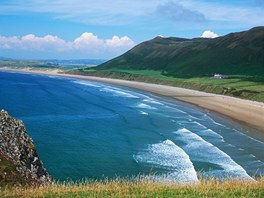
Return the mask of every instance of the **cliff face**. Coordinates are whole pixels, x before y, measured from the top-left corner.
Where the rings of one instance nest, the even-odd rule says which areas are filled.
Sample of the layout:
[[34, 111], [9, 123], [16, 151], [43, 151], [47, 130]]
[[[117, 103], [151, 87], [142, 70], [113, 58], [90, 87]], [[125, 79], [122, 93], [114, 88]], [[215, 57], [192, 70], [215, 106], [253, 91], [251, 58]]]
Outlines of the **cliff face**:
[[36, 185], [45, 184], [51, 182], [51, 178], [46, 171], [42, 163], [39, 158], [32, 140], [28, 135], [26, 131], [25, 127], [22, 121], [13, 118], [9, 116], [7, 112], [2, 110], [0, 113], [0, 186], [7, 185]]

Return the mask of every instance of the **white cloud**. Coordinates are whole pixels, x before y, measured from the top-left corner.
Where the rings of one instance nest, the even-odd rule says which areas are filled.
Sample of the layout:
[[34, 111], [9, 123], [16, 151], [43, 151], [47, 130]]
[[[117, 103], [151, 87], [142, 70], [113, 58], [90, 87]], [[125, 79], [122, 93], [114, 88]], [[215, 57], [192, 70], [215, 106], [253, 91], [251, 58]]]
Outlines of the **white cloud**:
[[30, 34], [23, 36], [20, 38], [15, 36], [13, 37], [8, 37], [0, 36], [0, 48], [7, 49], [11, 49], [30, 50], [38, 50], [43, 51], [54, 50], [58, 51], [65, 50], [68, 45], [65, 41], [56, 36], [48, 35], [47, 35], [43, 37], [38, 37], [33, 34]]
[[205, 30], [207, 31], [204, 31], [202, 35], [199, 37], [204, 38], [215, 38], [219, 36], [215, 33], [209, 30]]
[[131, 48], [131, 47], [135, 45], [135, 43], [128, 37], [126, 36], [122, 37], [114, 36], [110, 39], [105, 40], [105, 44], [106, 50], [107, 51], [111, 52], [112, 50], [112, 53], [118, 54], [119, 51], [124, 51], [124, 52]]
[[107, 54], [113, 56], [119, 55], [123, 53], [135, 45], [135, 43], [130, 38], [126, 36], [122, 37], [114, 36], [110, 39], [102, 39], [90, 32], [85, 32], [78, 37], [71, 41], [66, 41], [56, 36], [51, 35], [47, 35], [42, 37], [35, 36], [34, 34], [30, 34], [20, 37], [10, 37], [0, 36], [0, 49], [12, 51], [30, 52], [34, 51], [49, 52], [59, 53], [63, 52], [80, 53], [85, 57], [92, 58], [88, 56], [97, 57], [103, 57]]
[[88, 49], [97, 48], [102, 48], [104, 45], [104, 41], [101, 39], [100, 39], [95, 35], [93, 33], [85, 32], [80, 37], [76, 38], [72, 44], [75, 49], [80, 49], [80, 50], [84, 49], [84, 50]]
[[43, 37], [38, 37], [32, 34], [29, 34], [24, 36], [19, 39], [18, 40], [19, 47], [26, 50], [30, 49], [31, 50], [50, 51], [54, 50], [59, 51], [63, 51], [68, 49], [69, 45], [68, 43], [56, 36], [51, 35], [47, 35]]
[[113, 36], [112, 39], [107, 39], [106, 41], [106, 45], [110, 47], [128, 47], [134, 45], [134, 43], [130, 38], [126, 36], [118, 38], [120, 37], [116, 36]]

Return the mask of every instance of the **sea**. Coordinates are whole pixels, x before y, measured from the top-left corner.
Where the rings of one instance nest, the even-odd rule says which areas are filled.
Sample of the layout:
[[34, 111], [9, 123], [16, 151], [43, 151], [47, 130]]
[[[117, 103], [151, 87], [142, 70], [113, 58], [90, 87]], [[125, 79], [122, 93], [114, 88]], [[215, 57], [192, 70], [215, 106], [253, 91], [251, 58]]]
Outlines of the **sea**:
[[214, 177], [220, 179], [230, 178], [250, 180], [264, 174], [264, 146], [263, 139], [250, 136], [251, 129], [228, 118], [186, 103], [154, 95], [149, 93], [114, 85], [90, 81], [75, 79], [33, 74], [10, 72], [0, 72], [0, 108], [8, 111], [11, 116], [21, 120], [25, 123], [28, 134], [32, 137], [38, 153], [46, 169], [53, 178], [59, 181], [76, 181], [84, 179], [125, 178], [134, 178], [138, 176], [146, 176], [156, 181], [162, 181], [186, 183], [198, 182], [202, 178], [209, 178]]

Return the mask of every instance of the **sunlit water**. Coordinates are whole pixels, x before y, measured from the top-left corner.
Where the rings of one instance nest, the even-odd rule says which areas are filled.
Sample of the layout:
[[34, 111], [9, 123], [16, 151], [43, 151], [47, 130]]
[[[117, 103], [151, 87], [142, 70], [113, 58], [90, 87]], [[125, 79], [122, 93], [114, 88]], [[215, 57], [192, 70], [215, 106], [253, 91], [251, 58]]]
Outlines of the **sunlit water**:
[[88, 81], [28, 74], [0, 72], [0, 108], [7, 110], [11, 115], [24, 121], [28, 132], [34, 141], [41, 159], [49, 173], [56, 179], [62, 180], [71, 179], [76, 180], [84, 178], [121, 177], [143, 174], [152, 175], [154, 179], [166, 179], [170, 181], [193, 182], [198, 181], [198, 175], [221, 178], [229, 177], [247, 179], [257, 175], [264, 175], [264, 143], [247, 135], [249, 133], [241, 125], [222, 117], [214, 115], [207, 111], [188, 104], [155, 96], [150, 94], [112, 85]]

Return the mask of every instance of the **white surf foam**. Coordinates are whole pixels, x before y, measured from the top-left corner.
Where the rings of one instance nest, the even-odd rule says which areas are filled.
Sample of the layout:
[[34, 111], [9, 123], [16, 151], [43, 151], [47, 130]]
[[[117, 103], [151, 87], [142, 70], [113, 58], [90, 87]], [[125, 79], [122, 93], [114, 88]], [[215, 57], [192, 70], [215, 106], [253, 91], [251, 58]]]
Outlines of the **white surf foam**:
[[217, 122], [212, 118], [206, 114], [204, 114], [204, 117], [206, 117], [212, 122], [216, 125], [224, 127], [226, 127], [226, 126], [222, 124]]
[[162, 105], [163, 107], [164, 104], [160, 102], [158, 102], [158, 101], [151, 98], [146, 99], [142, 100], [147, 103], [157, 104], [158, 105]]
[[[57, 79], [65, 79], [65, 77], [55, 76], [51, 75], [47, 75], [48, 78]], [[68, 79], [67, 77], [66, 79]]]
[[189, 114], [188, 117], [195, 120], [202, 120], [202, 119], [195, 117]]
[[198, 181], [197, 175], [193, 165], [188, 156], [180, 147], [175, 144], [170, 140], [167, 140], [160, 143], [149, 145], [147, 149], [138, 153], [138, 154], [134, 156], [135, 160], [139, 163], [144, 163], [148, 164], [148, 166], [160, 168], [167, 170], [168, 172], [166, 175], [155, 176], [155, 179], [168, 181], [172, 182], [187, 183], [193, 183]]
[[105, 88], [100, 89], [100, 91], [103, 91], [112, 93], [114, 96], [118, 96], [130, 98], [140, 98], [137, 96], [132, 94], [121, 89], [112, 88], [108, 87], [103, 87]]
[[206, 162], [220, 166], [223, 169], [217, 170], [212, 170], [207, 173], [211, 176], [220, 177], [229, 177], [245, 179], [249, 180], [253, 180], [246, 172], [243, 168], [234, 161], [232, 160], [230, 156], [225, 153], [212, 144], [208, 142], [207, 142], [202, 138], [201, 137], [185, 128], [183, 128], [173, 133], [177, 134], [177, 140], [181, 140], [182, 141], [186, 144], [183, 148], [190, 156], [191, 160]]
[[139, 108], [150, 109], [157, 109], [155, 107], [148, 105], [144, 103], [140, 103], [136, 106]]
[[204, 116], [205, 116], [211, 121], [215, 124], [223, 127], [226, 129], [228, 129], [232, 130], [240, 135], [252, 140], [256, 142], [257, 143], [259, 143], [263, 145], [264, 143], [264, 142], [261, 141], [254, 138], [250, 136], [235, 129], [233, 129], [229, 127], [224, 125], [217, 122], [212, 118], [209, 116], [205, 114]]
[[200, 123], [196, 121], [193, 121], [193, 123], [205, 129], [207, 129], [207, 127]]
[[168, 109], [170, 109], [174, 112], [179, 113], [186, 114], [188, 113], [175, 107], [168, 106], [164, 106]]
[[139, 114], [146, 115], [150, 115], [148, 113], [143, 111], [138, 111], [141, 113]]
[[263, 145], [264, 143], [264, 142], [263, 142], [252, 137], [246, 134], [241, 132], [234, 129], [232, 130], [234, 131], [241, 135], [242, 136], [243, 136], [250, 139], [250, 140], [255, 141], [255, 142]]
[[189, 120], [185, 120], [179, 121], [179, 124], [183, 127], [187, 126], [195, 128], [196, 130], [200, 129], [198, 130], [203, 130], [207, 129], [207, 127], [200, 123], [199, 122], [188, 119]]
[[199, 131], [198, 134], [204, 136], [211, 137], [215, 139], [217, 139], [222, 142], [225, 142], [223, 136], [220, 135], [214, 131], [210, 129], [206, 129], [206, 130]]
[[78, 81], [73, 81], [74, 83], [83, 85], [91, 87], [97, 87], [98, 88], [102, 86], [100, 86], [95, 83], [90, 82], [86, 81], [76, 80]]

